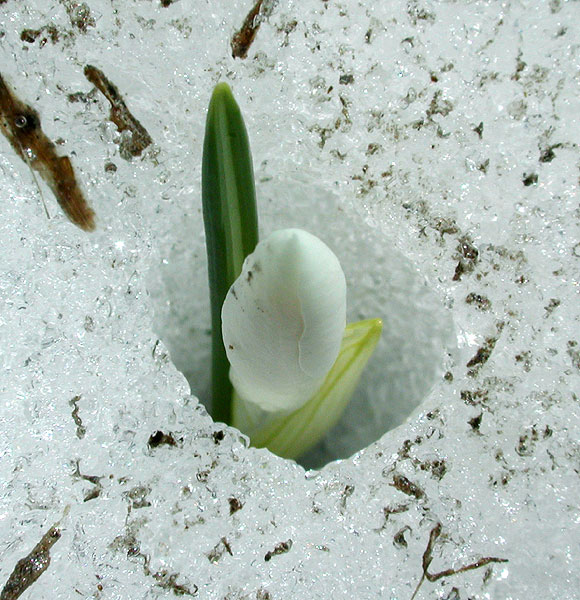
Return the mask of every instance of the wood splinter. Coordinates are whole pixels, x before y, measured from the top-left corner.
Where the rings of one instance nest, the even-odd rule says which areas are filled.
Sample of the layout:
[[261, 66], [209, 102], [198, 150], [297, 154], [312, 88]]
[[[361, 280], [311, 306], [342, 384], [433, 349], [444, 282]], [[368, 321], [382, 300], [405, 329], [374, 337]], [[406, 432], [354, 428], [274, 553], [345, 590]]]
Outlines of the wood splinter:
[[18, 99], [0, 74], [0, 129], [20, 158], [32, 169], [37, 172], [50, 188], [69, 220], [85, 231], [93, 231], [95, 227], [95, 214], [86, 201], [76, 179], [69, 156], [58, 156], [54, 143], [42, 131], [38, 113], [31, 107]]

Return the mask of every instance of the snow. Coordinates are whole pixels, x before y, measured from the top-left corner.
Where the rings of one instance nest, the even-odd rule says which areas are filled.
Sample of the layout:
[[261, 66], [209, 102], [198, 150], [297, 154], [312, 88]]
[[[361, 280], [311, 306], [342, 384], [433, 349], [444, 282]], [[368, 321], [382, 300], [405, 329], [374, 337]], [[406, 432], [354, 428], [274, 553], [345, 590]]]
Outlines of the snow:
[[[0, 232], [3, 254], [0, 272], [0, 587], [51, 526], [61, 519], [62, 537], [51, 547], [51, 564], [21, 598], [161, 599], [189, 593], [203, 599], [318, 598], [409, 599], [421, 579], [423, 558], [433, 527], [442, 524], [429, 573], [458, 568], [488, 556], [509, 559], [422, 584], [415, 598], [575, 598], [579, 588], [579, 439], [578, 194], [579, 41], [575, 2], [517, 4], [398, 1], [383, 3], [307, 0], [272, 3], [245, 60], [231, 58], [229, 42], [252, 6], [240, 0], [209, 5], [199, 0], [114, 2], [87, 0], [90, 18], [75, 21], [75, 2], [6, 1], [0, 8], [1, 73], [21, 99], [38, 109], [44, 131], [70, 159], [97, 218], [97, 231], [89, 235], [67, 222], [48, 187], [33, 175], [4, 138], [0, 139], [0, 177], [4, 200]], [[213, 84], [229, 81], [245, 116], [254, 156], [262, 235], [283, 227], [304, 227], [326, 240], [339, 257], [347, 276], [349, 321], [381, 316], [386, 332], [350, 410], [321, 448], [297, 464], [251, 448], [239, 433], [211, 420], [197, 399], [208, 396], [209, 317], [200, 191], [201, 148], [206, 110]], [[121, 158], [109, 104], [99, 92], [72, 103], [68, 95], [93, 89], [82, 73], [85, 64], [97, 65], [117, 87], [128, 107], [155, 141], [140, 157]], [[52, 24], [59, 39], [21, 41], [21, 32]], [[156, 446], [156, 431], [170, 435]], [[290, 539], [290, 549], [274, 552]]]

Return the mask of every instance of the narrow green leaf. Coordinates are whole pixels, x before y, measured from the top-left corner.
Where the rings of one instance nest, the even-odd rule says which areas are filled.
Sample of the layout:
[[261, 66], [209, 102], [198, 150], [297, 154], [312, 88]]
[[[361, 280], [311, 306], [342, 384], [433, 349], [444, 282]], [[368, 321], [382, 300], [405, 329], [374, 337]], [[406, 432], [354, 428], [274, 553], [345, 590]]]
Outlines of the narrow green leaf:
[[257, 422], [255, 417], [234, 391], [234, 407], [233, 424], [250, 437], [252, 445], [256, 447], [266, 447], [272, 452], [284, 458], [296, 458], [308, 450], [324, 436], [338, 421], [349, 401], [356, 387], [364, 369], [380, 338], [382, 327], [382, 319], [371, 319], [347, 325], [338, 357], [318, 392], [303, 406], [291, 414], [275, 418], [268, 422]]
[[221, 311], [226, 293], [241, 271], [244, 258], [253, 251], [258, 241], [258, 228], [253, 169], [248, 137], [240, 110], [227, 83], [220, 83], [215, 88], [208, 108], [202, 160], [202, 199], [208, 261], [212, 329], [212, 411], [214, 419], [227, 423], [231, 422], [232, 387], [229, 378], [229, 365], [222, 340]]

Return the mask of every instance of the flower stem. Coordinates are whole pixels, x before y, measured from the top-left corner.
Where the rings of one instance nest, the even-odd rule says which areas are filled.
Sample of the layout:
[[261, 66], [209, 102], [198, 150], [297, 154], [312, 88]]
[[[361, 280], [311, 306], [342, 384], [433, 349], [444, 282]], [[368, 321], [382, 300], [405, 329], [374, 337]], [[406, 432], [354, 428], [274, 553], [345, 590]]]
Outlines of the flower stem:
[[222, 338], [221, 312], [226, 293], [240, 273], [244, 258], [253, 251], [258, 241], [258, 227], [253, 168], [248, 138], [242, 115], [227, 83], [220, 83], [215, 88], [208, 108], [202, 160], [202, 200], [208, 262], [212, 331], [212, 416], [217, 421], [231, 423], [232, 386], [229, 379], [229, 365]]

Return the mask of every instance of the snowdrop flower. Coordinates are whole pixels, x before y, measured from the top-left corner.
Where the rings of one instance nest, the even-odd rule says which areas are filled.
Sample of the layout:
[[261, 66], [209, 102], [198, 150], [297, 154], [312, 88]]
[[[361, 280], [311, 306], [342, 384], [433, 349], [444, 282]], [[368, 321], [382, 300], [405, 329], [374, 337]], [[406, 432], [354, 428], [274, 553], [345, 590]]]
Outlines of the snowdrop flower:
[[287, 229], [276, 232], [258, 244], [258, 227], [252, 161], [247, 133], [240, 110], [227, 84], [219, 83], [214, 90], [208, 110], [202, 162], [202, 199], [208, 261], [212, 323], [212, 416], [233, 425], [249, 436], [254, 446], [267, 448], [280, 456], [295, 458], [317, 442], [340, 418], [380, 337], [382, 323], [379, 318], [346, 325], [346, 288], [344, 275], [336, 256], [320, 239], [300, 229]]
[[222, 308], [222, 333], [228, 359], [231, 365], [230, 376], [238, 401], [243, 402], [246, 411], [269, 416], [280, 416], [300, 409], [322, 386], [339, 353], [346, 327], [346, 286], [344, 274], [338, 260], [331, 250], [318, 237], [299, 229], [283, 229], [275, 232], [257, 245], [253, 253], [245, 259], [241, 273], [228, 292]]

